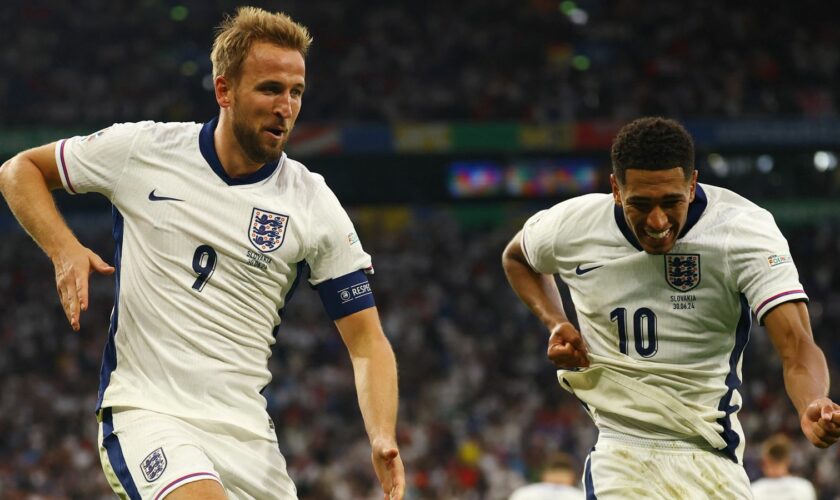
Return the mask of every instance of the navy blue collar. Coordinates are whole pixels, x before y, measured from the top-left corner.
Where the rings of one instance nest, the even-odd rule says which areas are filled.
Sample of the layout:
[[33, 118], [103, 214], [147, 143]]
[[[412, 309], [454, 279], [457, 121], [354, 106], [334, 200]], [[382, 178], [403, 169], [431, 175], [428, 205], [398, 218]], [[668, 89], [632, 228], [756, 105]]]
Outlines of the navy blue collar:
[[[706, 195], [698, 182], [695, 192], [695, 198], [689, 206], [686, 222], [677, 239], [684, 237], [696, 224], [699, 220], [707, 206], [708, 202]], [[643, 249], [632, 231], [628, 225], [622, 209], [619, 205], [614, 205], [614, 216], [617, 224], [622, 233], [629, 243], [639, 251], [643, 251]]]
[[215, 173], [228, 185], [242, 185], [255, 183], [264, 180], [273, 174], [283, 160], [285, 153], [280, 159], [264, 164], [256, 171], [243, 177], [234, 178], [229, 176], [222, 166], [217, 154], [214, 142], [214, 132], [218, 123], [218, 117], [216, 117], [203, 125], [199, 135], [199, 145], [201, 154]]

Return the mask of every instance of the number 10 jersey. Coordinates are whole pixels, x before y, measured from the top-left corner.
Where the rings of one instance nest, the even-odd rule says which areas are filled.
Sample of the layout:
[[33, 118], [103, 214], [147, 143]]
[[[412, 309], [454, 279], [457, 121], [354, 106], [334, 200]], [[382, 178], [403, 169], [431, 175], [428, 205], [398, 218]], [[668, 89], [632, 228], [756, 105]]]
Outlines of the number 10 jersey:
[[[556, 274], [568, 285], [577, 313], [582, 335], [593, 358], [593, 367], [606, 371], [606, 377], [590, 383], [592, 391], [616, 391], [608, 397], [597, 397], [587, 408], [599, 428], [651, 439], [688, 439], [705, 435], [702, 429], [687, 429], [674, 423], [674, 414], [692, 415], [719, 436], [705, 439], [740, 464], [745, 440], [736, 416], [741, 404], [741, 363], [751, 324], [751, 310], [760, 322], [769, 310], [786, 301], [807, 300], [786, 243], [770, 213], [727, 189], [698, 184], [685, 226], [671, 252], [661, 256], [644, 252], [627, 224], [622, 211], [608, 194], [590, 194], [571, 199], [534, 215], [526, 222], [522, 234], [522, 248], [531, 267], [539, 273]], [[656, 405], [637, 405], [644, 410], [633, 412], [635, 401], [655, 399]], [[576, 373], [569, 380], [583, 377]], [[607, 379], [614, 381], [609, 389]]]

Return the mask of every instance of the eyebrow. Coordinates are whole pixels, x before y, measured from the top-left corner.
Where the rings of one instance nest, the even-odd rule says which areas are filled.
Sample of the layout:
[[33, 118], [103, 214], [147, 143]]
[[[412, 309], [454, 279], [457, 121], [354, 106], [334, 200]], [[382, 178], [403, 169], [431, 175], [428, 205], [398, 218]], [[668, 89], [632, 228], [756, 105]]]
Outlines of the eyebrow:
[[636, 195], [628, 197], [627, 200], [629, 202], [649, 202], [653, 200], [668, 201], [681, 201], [686, 199], [686, 196], [683, 194], [674, 193], [668, 194], [658, 198], [654, 198]]
[[[258, 88], [275, 87], [286, 87], [286, 85], [282, 82], [274, 80], [266, 80], [264, 81], [257, 82], [255, 86]], [[305, 83], [296, 83], [292, 85], [291, 84], [291, 88], [298, 88], [302, 90], [306, 89]]]

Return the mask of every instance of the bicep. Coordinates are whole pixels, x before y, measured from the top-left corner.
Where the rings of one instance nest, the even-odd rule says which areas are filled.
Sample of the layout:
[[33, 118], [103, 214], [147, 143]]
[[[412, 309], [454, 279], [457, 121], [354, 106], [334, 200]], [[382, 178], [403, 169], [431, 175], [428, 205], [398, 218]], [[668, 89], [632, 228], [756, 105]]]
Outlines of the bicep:
[[786, 302], [775, 307], [764, 315], [764, 325], [773, 343], [783, 360], [787, 357], [795, 354], [802, 342], [813, 343], [813, 336], [811, 330], [807, 307], [804, 302], [798, 301], [796, 302]]
[[63, 187], [56, 159], [56, 142], [23, 151], [19, 155], [22, 159], [31, 163], [37, 167], [44, 179], [49, 189], [52, 190], [58, 189]]
[[335, 323], [345, 344], [352, 355], [358, 353], [375, 341], [384, 338], [384, 334], [379, 317], [377, 308], [374, 306], [356, 312], [335, 320]]

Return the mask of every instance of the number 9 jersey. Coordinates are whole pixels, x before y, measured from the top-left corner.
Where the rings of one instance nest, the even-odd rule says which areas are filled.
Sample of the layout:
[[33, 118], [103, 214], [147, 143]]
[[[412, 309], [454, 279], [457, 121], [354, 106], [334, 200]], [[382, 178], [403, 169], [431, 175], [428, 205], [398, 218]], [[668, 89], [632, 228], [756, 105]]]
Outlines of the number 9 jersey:
[[259, 392], [272, 380], [267, 364], [283, 312], [307, 264], [311, 270], [309, 282], [317, 288], [333, 320], [374, 305], [365, 272], [371, 270], [371, 258], [362, 248], [350, 219], [320, 175], [311, 173], [301, 164], [283, 156], [245, 177], [230, 178], [221, 166], [213, 142], [216, 119], [206, 124], [146, 122], [114, 125], [93, 135], [59, 141], [56, 145], [56, 159], [64, 188], [71, 193], [99, 192], [113, 203], [116, 279], [116, 295], [101, 373], [98, 407], [135, 407], [181, 417], [226, 421], [268, 439], [276, 439], [266, 414], [266, 402]]
[[745, 440], [736, 416], [740, 408], [741, 360], [749, 335], [752, 311], [760, 322], [768, 310], [786, 301], [807, 300], [787, 244], [769, 212], [727, 189], [698, 184], [685, 226], [671, 252], [661, 256], [644, 252], [627, 224], [623, 212], [608, 194], [589, 194], [565, 201], [528, 219], [522, 232], [522, 248], [531, 267], [538, 273], [557, 274], [569, 288], [592, 363], [592, 369], [558, 373], [563, 386], [584, 401], [598, 428], [648, 439], [702, 439], [740, 464]]

